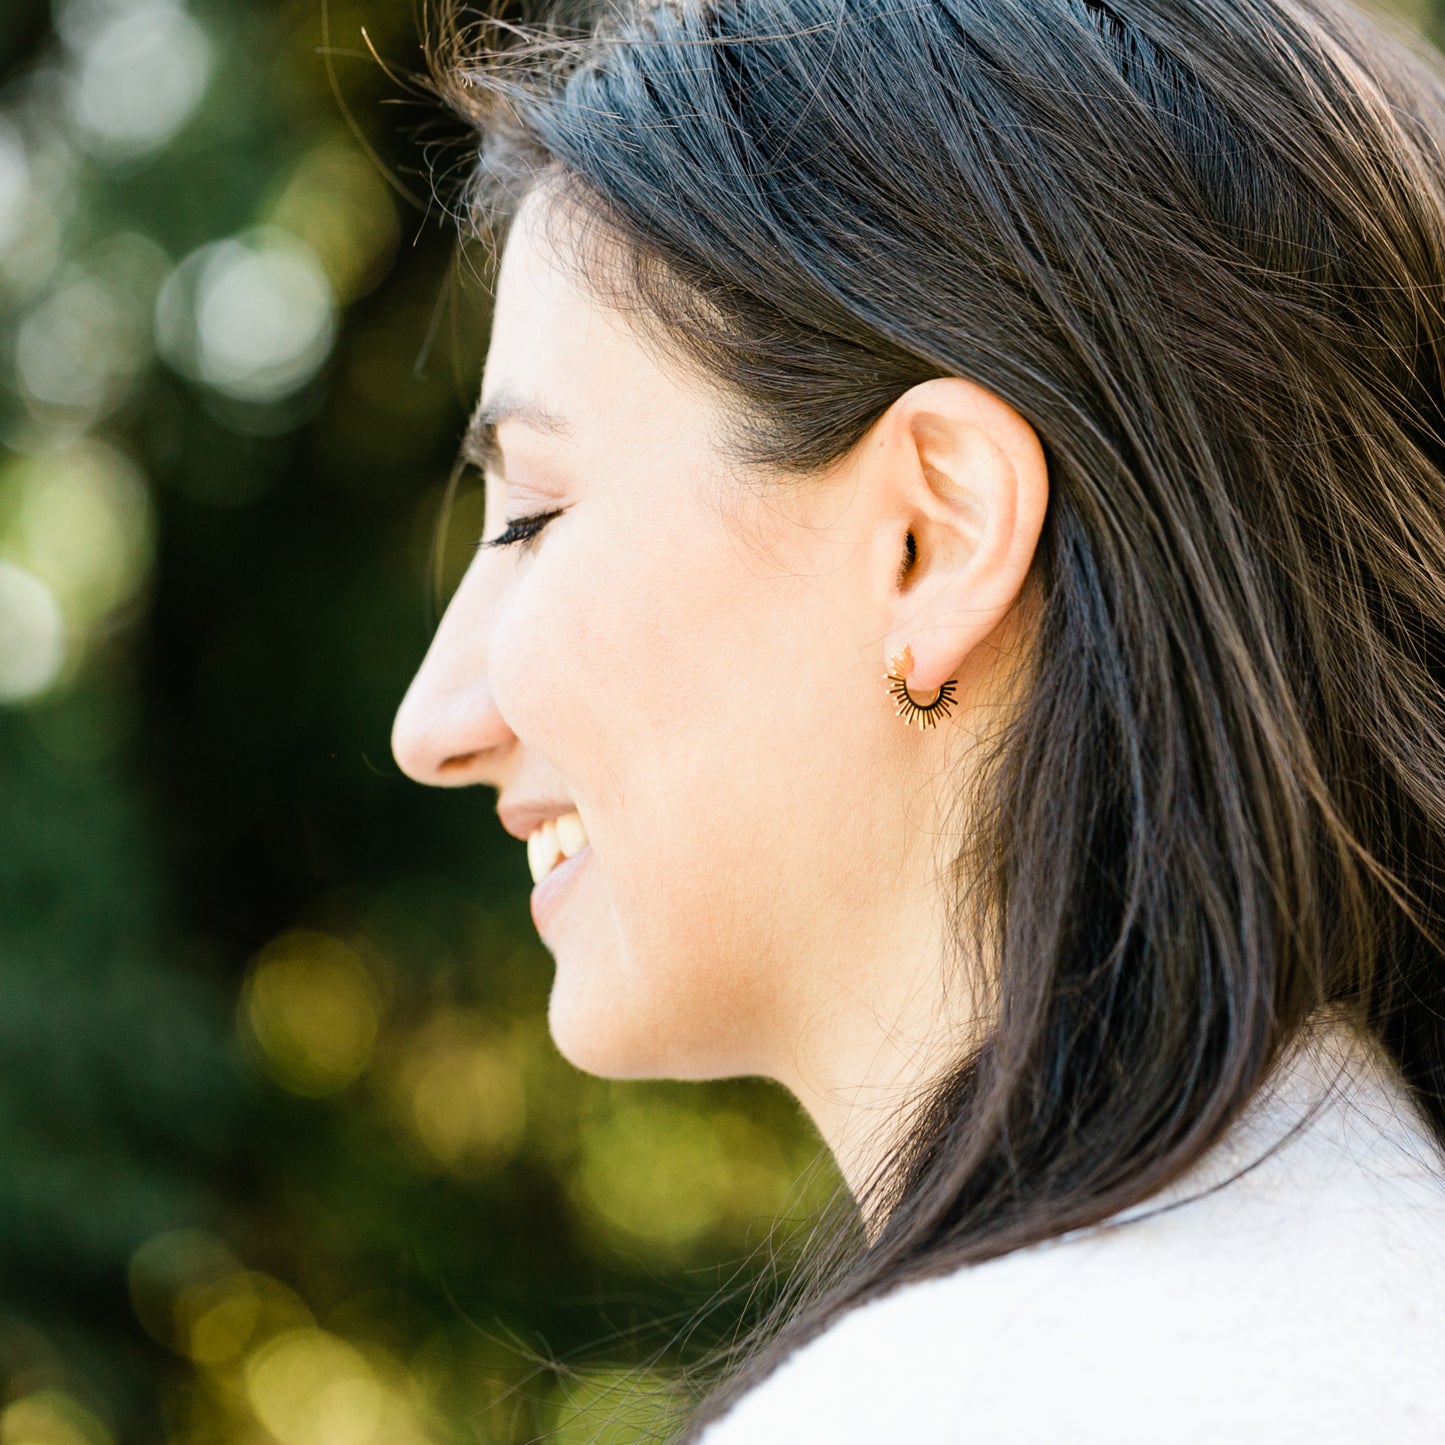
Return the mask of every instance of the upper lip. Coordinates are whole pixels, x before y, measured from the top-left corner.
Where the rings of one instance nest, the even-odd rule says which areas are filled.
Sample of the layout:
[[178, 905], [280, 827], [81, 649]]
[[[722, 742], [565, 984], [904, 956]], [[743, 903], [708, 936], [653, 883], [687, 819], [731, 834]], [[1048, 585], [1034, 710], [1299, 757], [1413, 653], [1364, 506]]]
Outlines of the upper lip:
[[526, 841], [534, 830], [545, 821], [576, 811], [575, 804], [569, 800], [534, 800], [499, 803], [497, 810], [499, 818], [507, 832], [521, 841]]

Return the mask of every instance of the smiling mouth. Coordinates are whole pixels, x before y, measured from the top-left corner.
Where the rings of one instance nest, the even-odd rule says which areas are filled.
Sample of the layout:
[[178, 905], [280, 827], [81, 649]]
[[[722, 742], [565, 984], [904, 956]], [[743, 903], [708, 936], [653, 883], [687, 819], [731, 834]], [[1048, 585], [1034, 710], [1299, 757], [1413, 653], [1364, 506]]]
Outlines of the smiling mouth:
[[554, 819], [548, 819], [536, 828], [527, 839], [527, 853], [529, 869], [534, 884], [539, 883], [562, 861], [573, 856], [588, 844], [589, 840], [579, 812], [573, 811]]

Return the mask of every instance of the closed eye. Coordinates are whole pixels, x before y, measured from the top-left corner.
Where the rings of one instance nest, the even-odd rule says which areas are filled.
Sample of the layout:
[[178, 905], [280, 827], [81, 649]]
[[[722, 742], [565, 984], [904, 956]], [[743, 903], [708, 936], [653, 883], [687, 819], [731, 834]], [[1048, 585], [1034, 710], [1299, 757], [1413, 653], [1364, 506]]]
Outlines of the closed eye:
[[524, 551], [528, 550], [528, 545], [534, 541], [547, 522], [560, 515], [563, 509], [555, 509], [508, 520], [504, 531], [495, 538], [479, 541], [478, 547], [502, 547], [521, 544]]

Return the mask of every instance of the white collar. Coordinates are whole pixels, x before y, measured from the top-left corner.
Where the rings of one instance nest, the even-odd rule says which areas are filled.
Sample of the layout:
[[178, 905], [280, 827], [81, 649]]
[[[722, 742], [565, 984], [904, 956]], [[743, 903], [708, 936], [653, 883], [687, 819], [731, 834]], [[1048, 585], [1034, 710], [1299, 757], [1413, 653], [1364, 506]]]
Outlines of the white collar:
[[1441, 1179], [1445, 1174], [1445, 1154], [1399, 1071], [1381, 1044], [1338, 1011], [1323, 1009], [1308, 1019], [1249, 1104], [1222, 1139], [1179, 1179], [1143, 1202], [1115, 1215], [1111, 1223], [1134, 1219], [1196, 1199], [1211, 1197], [1240, 1203], [1263, 1192], [1275, 1197], [1285, 1187], [1314, 1187], [1361, 1168], [1381, 1179]]

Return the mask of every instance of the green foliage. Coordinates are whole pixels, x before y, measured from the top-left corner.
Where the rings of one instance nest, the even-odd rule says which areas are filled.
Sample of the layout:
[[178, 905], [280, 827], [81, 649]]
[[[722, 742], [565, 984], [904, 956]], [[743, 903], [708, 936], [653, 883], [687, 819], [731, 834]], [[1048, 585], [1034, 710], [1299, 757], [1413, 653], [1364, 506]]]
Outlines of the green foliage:
[[[403, 69], [420, 65], [407, 7], [190, 0], [15, 0], [0, 9], [0, 997], [0, 1445], [390, 1445], [660, 1438], [676, 1410], [666, 1385], [675, 1335], [726, 1281], [743, 1294], [769, 1251], [773, 1219], [805, 1221], [832, 1181], [791, 1101], [755, 1081], [715, 1087], [610, 1083], [581, 1076], [558, 1057], [544, 1028], [550, 966], [526, 916], [526, 864], [480, 794], [427, 793], [402, 779], [389, 758], [389, 720], [429, 635], [430, 544], [486, 340], [486, 296], [453, 267], [450, 233], [392, 186], [426, 194], [419, 147], [448, 140], [438, 116], [382, 105], [405, 95], [366, 52], [362, 34]], [[450, 576], [476, 528], [475, 495], [463, 493], [452, 532]], [[733, 1325], [742, 1305], [722, 1308], [688, 1336], [695, 1349]]]

